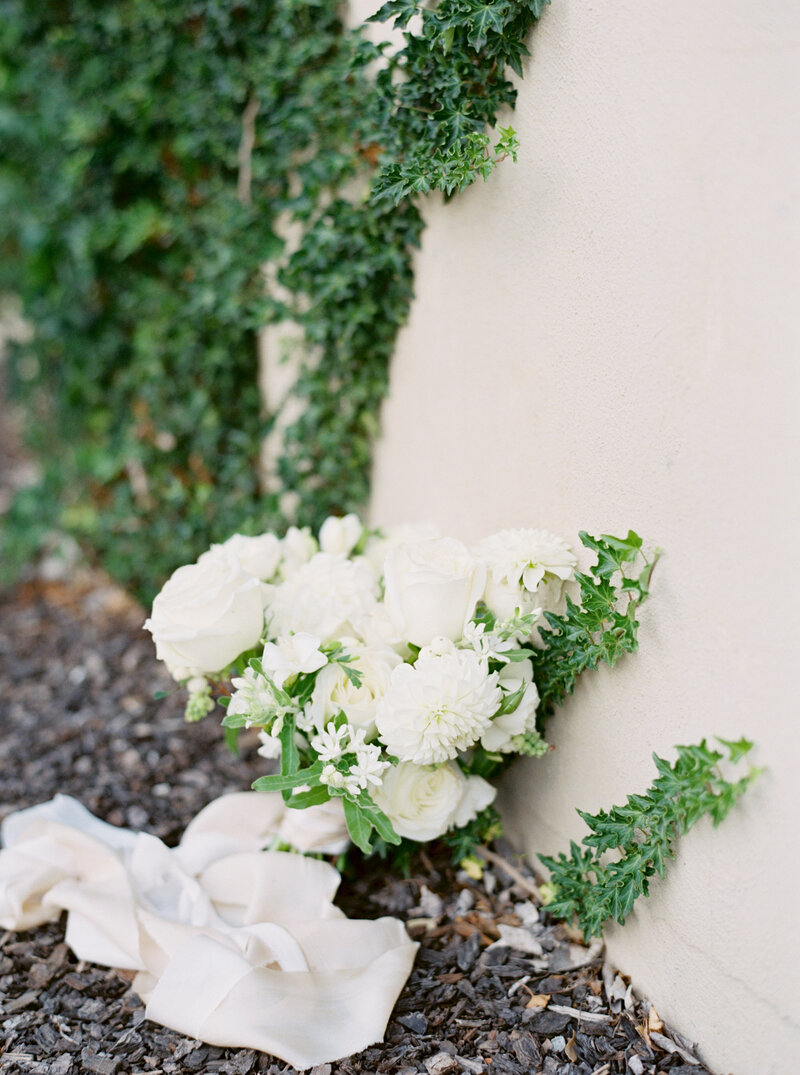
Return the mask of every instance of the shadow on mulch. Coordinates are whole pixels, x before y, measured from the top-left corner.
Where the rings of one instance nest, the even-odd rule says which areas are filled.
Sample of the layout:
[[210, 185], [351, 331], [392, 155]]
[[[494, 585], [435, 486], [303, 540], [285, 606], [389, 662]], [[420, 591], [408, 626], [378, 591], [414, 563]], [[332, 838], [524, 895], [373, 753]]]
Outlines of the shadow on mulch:
[[[518, 878], [508, 875], [496, 858], [478, 882], [455, 870], [434, 845], [416, 858], [410, 878], [393, 877], [379, 860], [358, 860], [344, 877], [337, 903], [352, 917], [399, 916], [422, 946], [414, 970], [396, 1006], [383, 1043], [347, 1059], [313, 1068], [314, 1075], [493, 1073], [561, 1075], [708, 1075], [692, 1044], [664, 1026], [648, 1002], [635, 999], [626, 981], [604, 962], [599, 947], [588, 949], [562, 925], [550, 923], [529, 898], [527, 868], [514, 858]], [[182, 721], [182, 700], [154, 654], [150, 637], [141, 630], [143, 612], [115, 587], [94, 575], [68, 581], [32, 581], [0, 594], [0, 817], [63, 792], [74, 796], [107, 822], [148, 831], [175, 845], [191, 817], [222, 793], [247, 789], [264, 768], [252, 733], [244, 737], [239, 759], [227, 752], [214, 718], [189, 727]], [[62, 921], [27, 932], [0, 936], [0, 1071], [4, 1073], [131, 1075], [159, 1073], [291, 1073], [295, 1069], [263, 1053], [207, 1046], [145, 1020], [143, 1006], [130, 987], [131, 974], [77, 962], [65, 943]]]

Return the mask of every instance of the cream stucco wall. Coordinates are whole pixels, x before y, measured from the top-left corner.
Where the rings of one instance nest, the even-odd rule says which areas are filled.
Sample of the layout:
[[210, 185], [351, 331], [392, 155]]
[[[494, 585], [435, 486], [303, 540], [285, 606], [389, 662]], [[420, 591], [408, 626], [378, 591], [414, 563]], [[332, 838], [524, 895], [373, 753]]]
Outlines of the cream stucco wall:
[[595, 810], [647, 785], [653, 772], [649, 755], [706, 735], [753, 736], [766, 774], [716, 833], [703, 823], [684, 840], [668, 878], [623, 929], [608, 930], [609, 954], [682, 1032], [701, 1041], [710, 1066], [737, 1075], [791, 1075], [800, 1063], [797, 999], [800, 816], [796, 649], [798, 497], [798, 333], [800, 7], [785, 0], [689, 2], [553, 0], [535, 34], [514, 121], [522, 142], [521, 159], [448, 205], [429, 204], [412, 317], [398, 345], [374, 473], [373, 519], [384, 523], [427, 517], [468, 541], [505, 526], [544, 526], [576, 540], [577, 530], [621, 532], [630, 526], [666, 550], [642, 616], [641, 652], [611, 672], [590, 676], [550, 726], [556, 749], [546, 760], [516, 767], [502, 798], [509, 830], [527, 851], [553, 852], [583, 831], [573, 807]]

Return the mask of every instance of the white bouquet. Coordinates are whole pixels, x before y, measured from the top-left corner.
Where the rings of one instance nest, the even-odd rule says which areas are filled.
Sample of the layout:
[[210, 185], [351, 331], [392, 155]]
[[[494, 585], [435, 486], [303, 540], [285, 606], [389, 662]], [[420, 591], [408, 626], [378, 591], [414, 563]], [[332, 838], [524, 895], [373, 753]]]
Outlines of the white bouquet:
[[[564, 605], [563, 587], [574, 578], [577, 560], [563, 540], [539, 529], [504, 529], [471, 548], [427, 525], [369, 532], [355, 515], [326, 520], [316, 540], [307, 529], [250, 537], [236, 535], [173, 574], [156, 598], [147, 627], [172, 675], [189, 688], [188, 719], [198, 719], [213, 708], [212, 689], [229, 690], [223, 724], [228, 729], [259, 728], [264, 757], [280, 758], [280, 772], [255, 781], [256, 790], [280, 792], [290, 809], [324, 808], [327, 826], [338, 815], [344, 836], [367, 852], [376, 842], [427, 841], [459, 829], [475, 840], [485, 838], [497, 819], [490, 807], [497, 791], [489, 781], [516, 754], [541, 755], [548, 749], [537, 728], [537, 663], [547, 654], [547, 634], [565, 638], [557, 613]], [[617, 564], [634, 558], [641, 542], [631, 533], [626, 540], [608, 539]], [[555, 684], [552, 701], [559, 702], [583, 667], [594, 667], [591, 657], [578, 668], [570, 656], [572, 681]], [[567, 608], [579, 613], [580, 608], [567, 598]]]

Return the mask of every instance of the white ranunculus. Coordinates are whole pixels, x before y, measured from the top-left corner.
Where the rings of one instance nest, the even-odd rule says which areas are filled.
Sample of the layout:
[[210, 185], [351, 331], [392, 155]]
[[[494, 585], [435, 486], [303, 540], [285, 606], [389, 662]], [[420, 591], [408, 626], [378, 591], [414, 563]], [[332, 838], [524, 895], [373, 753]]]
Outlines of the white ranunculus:
[[284, 582], [274, 588], [270, 597], [267, 612], [270, 637], [279, 637], [302, 632], [315, 635], [323, 644], [336, 638], [353, 635], [352, 621], [372, 613], [377, 606], [378, 584], [371, 567], [359, 558], [352, 560], [326, 553], [317, 553]]
[[435, 539], [441, 536], [439, 527], [431, 522], [401, 524], [383, 529], [380, 534], [375, 534], [367, 539], [364, 549], [364, 555], [373, 565], [379, 576], [383, 576], [386, 557], [395, 548], [401, 545]]
[[442, 835], [452, 827], [465, 825], [494, 800], [497, 791], [482, 778], [475, 776], [466, 777], [454, 762], [436, 766], [421, 766], [405, 761], [385, 773], [382, 785], [372, 792], [374, 800], [389, 818], [398, 835], [419, 841], [427, 841]]
[[525, 690], [517, 708], [514, 712], [495, 717], [481, 736], [481, 745], [487, 750], [493, 752], [510, 752], [514, 750], [512, 738], [535, 729], [536, 711], [539, 701], [539, 695], [533, 679], [533, 663], [527, 659], [522, 661], [506, 664], [499, 673], [499, 684], [506, 694], [513, 694], [524, 686]]
[[224, 549], [236, 556], [245, 571], [261, 580], [269, 581], [277, 571], [281, 557], [281, 542], [275, 533], [268, 532], [257, 536], [250, 536], [235, 534], [222, 544], [212, 546], [211, 550], [200, 557], [200, 561], [220, 548]]
[[449, 537], [398, 546], [387, 555], [385, 566], [385, 602], [391, 616], [406, 638], [416, 646], [425, 646], [438, 634], [455, 641], [460, 640], [465, 625], [472, 615], [485, 586], [486, 571], [483, 565], [471, 555], [463, 544]]
[[312, 673], [325, 666], [328, 659], [320, 650], [320, 639], [309, 633], [301, 632], [287, 637], [279, 638], [278, 643], [266, 642], [262, 658], [262, 667], [278, 687], [282, 687], [289, 677], [301, 673]]
[[363, 531], [363, 526], [358, 516], [352, 513], [342, 517], [330, 516], [323, 523], [319, 532], [319, 544], [321, 552], [348, 556], [358, 543]]
[[378, 732], [389, 753], [404, 761], [427, 765], [449, 760], [475, 743], [485, 731], [502, 700], [497, 673], [489, 673], [487, 662], [472, 650], [460, 650], [418, 661], [415, 666], [404, 664], [394, 669], [388, 689], [377, 705], [376, 718]]
[[310, 702], [306, 707], [306, 714], [311, 717], [316, 728], [321, 729], [341, 711], [345, 713], [348, 723], [364, 730], [367, 737], [371, 736], [375, 729], [375, 715], [378, 702], [388, 688], [392, 670], [402, 663], [401, 658], [389, 647], [368, 647], [343, 639], [343, 644], [347, 654], [354, 658], [350, 666], [361, 675], [361, 686], [354, 686], [341, 665], [334, 662], [328, 664], [317, 676]]
[[178, 679], [221, 671], [243, 652], [257, 645], [263, 632], [264, 620], [261, 582], [244, 569], [235, 555], [221, 546], [205, 554], [197, 563], [177, 568], [154, 601], [151, 615], [144, 627], [153, 634], [157, 657], [165, 662], [171, 673]]
[[479, 544], [476, 551], [479, 558], [487, 567], [487, 577], [484, 599], [488, 607], [501, 618], [509, 618], [518, 606], [523, 613], [532, 611], [536, 604], [551, 610], [560, 599], [564, 583], [573, 577], [577, 559], [563, 539], [546, 531], [524, 528], [503, 530], [484, 539]]
[[279, 827], [277, 835], [281, 841], [304, 853], [317, 853], [329, 855], [337, 855], [346, 851], [350, 842], [341, 798], [332, 798], [326, 803], [301, 809], [287, 809]]

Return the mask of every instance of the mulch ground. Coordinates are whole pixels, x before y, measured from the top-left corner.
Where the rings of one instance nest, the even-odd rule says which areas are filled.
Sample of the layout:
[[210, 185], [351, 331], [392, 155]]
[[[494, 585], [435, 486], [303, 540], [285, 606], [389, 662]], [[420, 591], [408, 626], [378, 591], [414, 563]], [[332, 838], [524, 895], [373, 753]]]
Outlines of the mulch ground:
[[[632, 995], [627, 980], [604, 962], [601, 950], [586, 947], [562, 925], [551, 923], [532, 898], [532, 874], [507, 846], [499, 844], [479, 882], [452, 867], [433, 845], [417, 858], [410, 878], [391, 876], [381, 862], [360, 860], [342, 885], [338, 903], [352, 917], [399, 916], [421, 945], [415, 969], [396, 1006], [383, 1043], [350, 1058], [313, 1069], [315, 1075], [490, 1073], [564, 1075], [653, 1075], [708, 1075], [693, 1044], [662, 1024], [651, 1004]], [[104, 580], [89, 575], [66, 582], [33, 578], [0, 597], [0, 816], [63, 792], [74, 796], [105, 821], [154, 833], [169, 844], [177, 843], [188, 821], [206, 804], [224, 792], [246, 789], [265, 769], [251, 739], [237, 760], [226, 750], [216, 720], [185, 726], [179, 696], [153, 697], [173, 686], [154, 657], [150, 636], [141, 630], [143, 612]], [[295, 1069], [263, 1053], [211, 1047], [149, 1022], [129, 983], [133, 975], [77, 961], [65, 944], [63, 920], [31, 931], [0, 936], [0, 1071], [4, 1073], [128, 1075], [159, 1073], [290, 1073]]]

